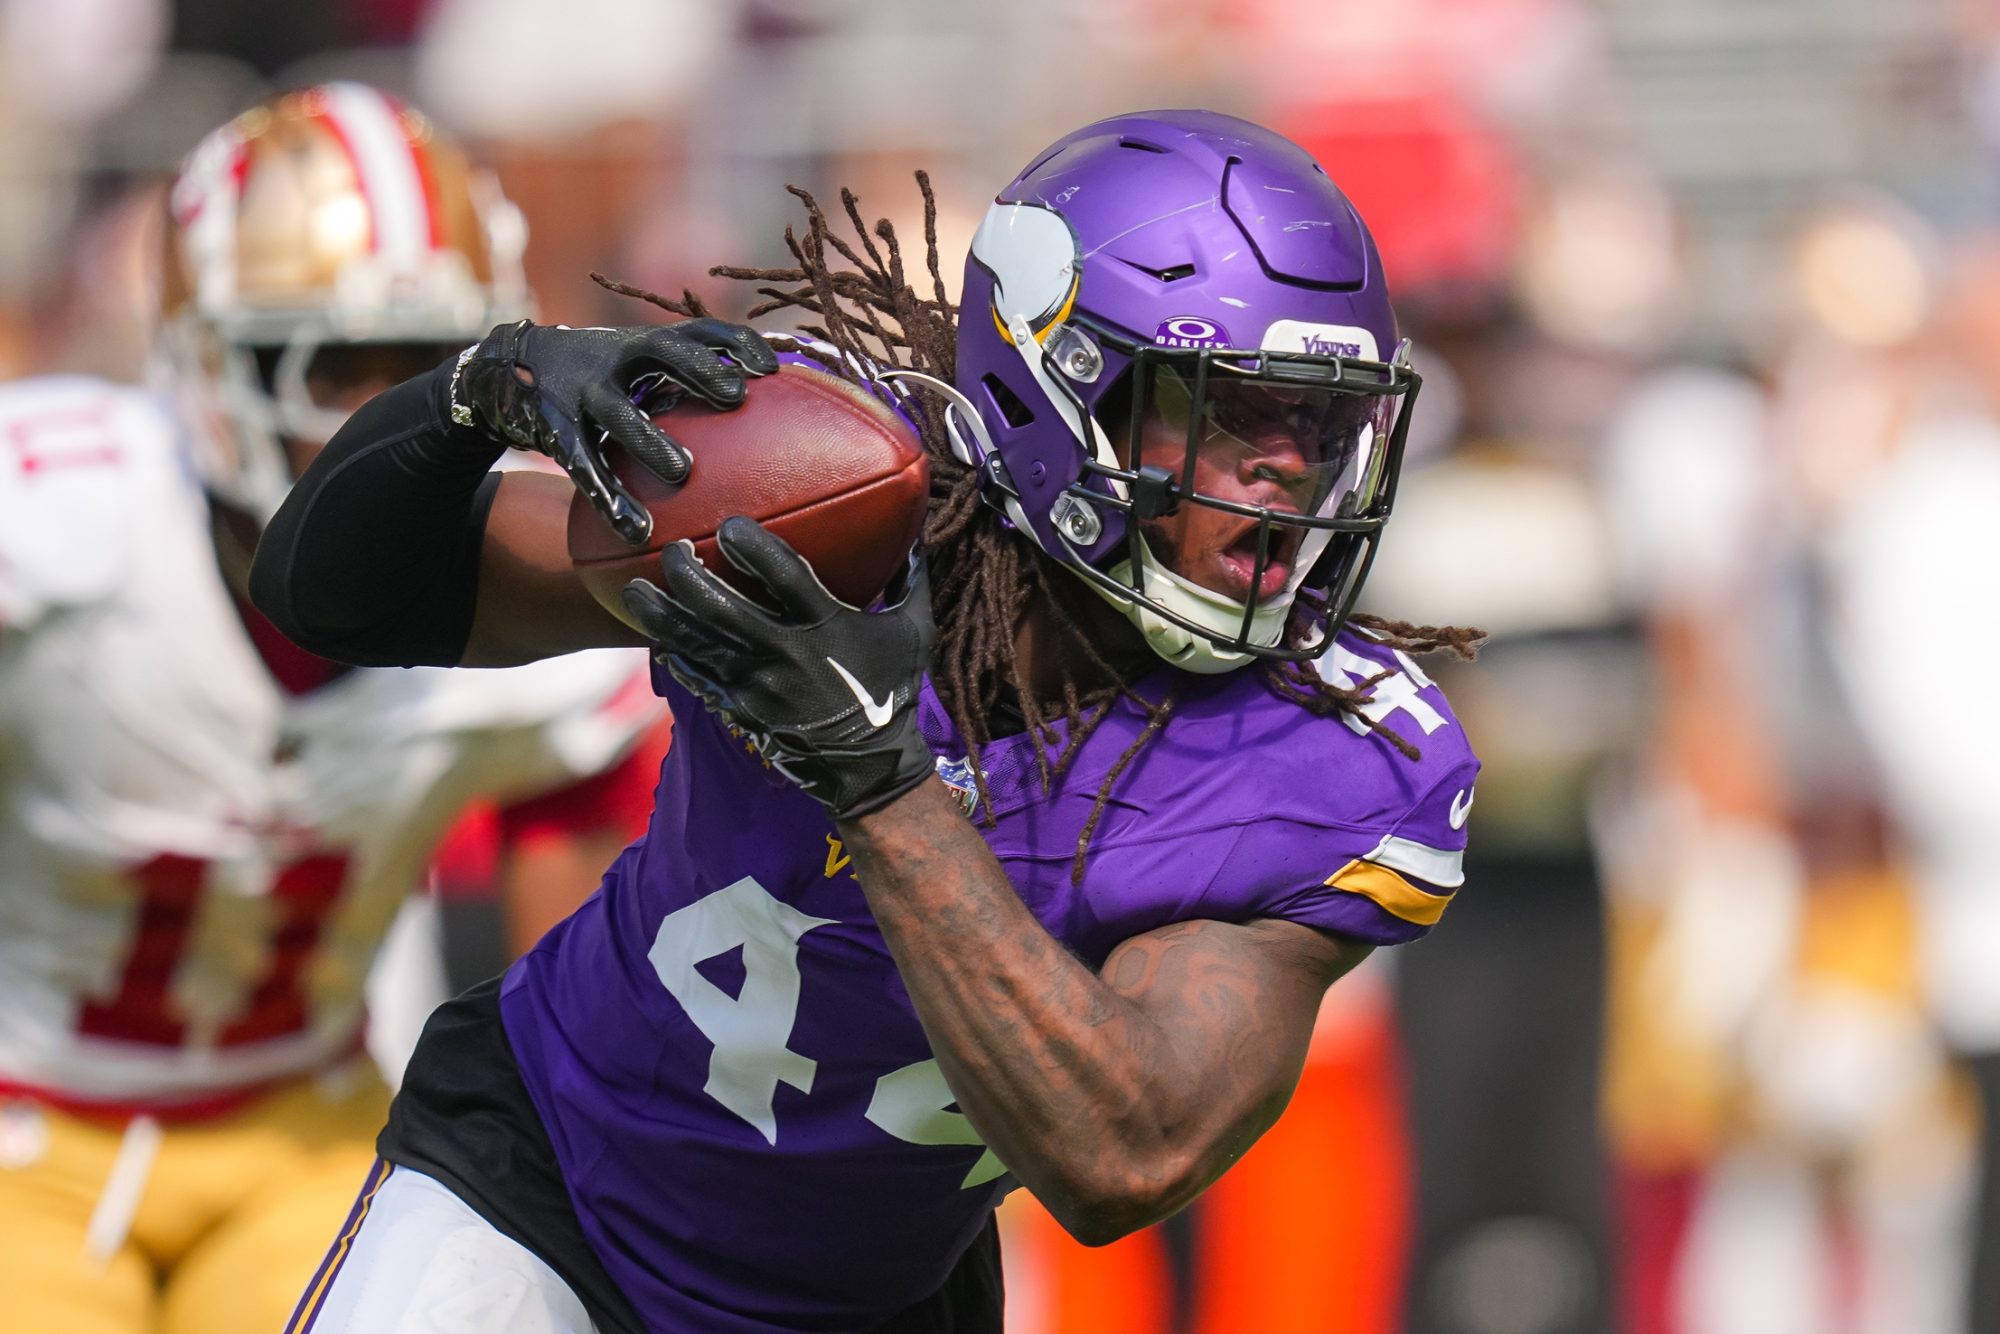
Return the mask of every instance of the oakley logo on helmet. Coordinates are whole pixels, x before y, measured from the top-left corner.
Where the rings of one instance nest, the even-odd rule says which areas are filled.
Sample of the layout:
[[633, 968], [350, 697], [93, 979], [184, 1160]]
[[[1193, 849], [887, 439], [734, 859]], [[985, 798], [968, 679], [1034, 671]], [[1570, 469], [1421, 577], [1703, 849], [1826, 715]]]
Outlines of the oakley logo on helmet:
[[1156, 345], [1171, 348], [1194, 348], [1225, 347], [1231, 345], [1228, 333], [1218, 322], [1199, 317], [1183, 315], [1162, 321], [1156, 329], [1153, 340]]

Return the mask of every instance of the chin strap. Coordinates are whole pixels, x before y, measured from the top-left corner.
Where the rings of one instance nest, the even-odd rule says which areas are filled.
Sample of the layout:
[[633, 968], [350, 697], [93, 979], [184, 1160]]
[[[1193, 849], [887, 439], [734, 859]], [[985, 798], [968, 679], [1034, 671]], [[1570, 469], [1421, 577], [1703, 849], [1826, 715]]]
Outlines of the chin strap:
[[[1196, 674], [1211, 675], [1226, 673], [1253, 662], [1255, 655], [1224, 648], [1206, 636], [1171, 622], [1135, 600], [1122, 597], [1094, 579], [1084, 579], [1087, 584], [1124, 613], [1141, 632], [1152, 651], [1173, 666]], [[1242, 625], [1244, 604], [1202, 587], [1169, 570], [1148, 550], [1142, 550], [1144, 586], [1151, 598], [1224, 639], [1233, 639]], [[1293, 599], [1287, 597], [1257, 609], [1251, 619], [1250, 640], [1261, 646], [1276, 645], [1289, 616]], [[1129, 588], [1133, 584], [1130, 559], [1106, 571], [1112, 580]]]

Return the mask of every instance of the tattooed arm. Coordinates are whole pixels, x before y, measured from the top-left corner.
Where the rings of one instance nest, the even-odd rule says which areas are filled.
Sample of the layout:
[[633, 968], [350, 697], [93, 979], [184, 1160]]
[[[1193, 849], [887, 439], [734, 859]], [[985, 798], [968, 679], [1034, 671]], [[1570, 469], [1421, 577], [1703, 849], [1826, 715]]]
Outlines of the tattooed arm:
[[1296, 1086], [1323, 990], [1367, 955], [1370, 947], [1290, 923], [1189, 921], [1123, 941], [1095, 975], [1043, 929], [1023, 904], [983, 840], [939, 782], [931, 781], [880, 810], [840, 824], [854, 867], [958, 1104], [987, 1143], [1072, 1234], [1087, 1244], [1103, 1244], [1171, 1215], [1205, 1189], [1275, 1121]]

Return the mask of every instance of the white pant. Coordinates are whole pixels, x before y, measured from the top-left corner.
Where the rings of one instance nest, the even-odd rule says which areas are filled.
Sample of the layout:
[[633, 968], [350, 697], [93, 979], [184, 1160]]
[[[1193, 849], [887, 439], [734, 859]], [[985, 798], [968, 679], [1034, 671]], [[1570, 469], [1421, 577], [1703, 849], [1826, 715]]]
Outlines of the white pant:
[[286, 1334], [597, 1334], [580, 1300], [544, 1261], [490, 1225], [440, 1182], [407, 1168], [379, 1163], [367, 1190], [303, 1301]]

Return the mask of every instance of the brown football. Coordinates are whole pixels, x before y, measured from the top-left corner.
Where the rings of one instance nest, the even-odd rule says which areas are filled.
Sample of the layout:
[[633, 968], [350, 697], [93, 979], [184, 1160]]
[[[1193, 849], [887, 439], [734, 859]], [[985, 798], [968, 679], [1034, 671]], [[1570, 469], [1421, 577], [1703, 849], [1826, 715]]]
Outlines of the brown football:
[[570, 560], [600, 604], [626, 620], [619, 592], [632, 577], [656, 577], [658, 550], [686, 537], [709, 569], [737, 588], [756, 594], [756, 581], [721, 556], [714, 537], [722, 521], [737, 514], [755, 518], [801, 553], [830, 591], [851, 605], [867, 606], [901, 569], [921, 530], [928, 502], [928, 465], [921, 443], [903, 420], [875, 397], [827, 372], [786, 363], [776, 374], [751, 381], [743, 406], [719, 412], [693, 399], [654, 419], [667, 434], [685, 446], [694, 460], [689, 477], [679, 486], [668, 485], [613, 444], [606, 448], [614, 471], [653, 518], [653, 533], [644, 548], [628, 545], [579, 492], [569, 510], [567, 536]]

